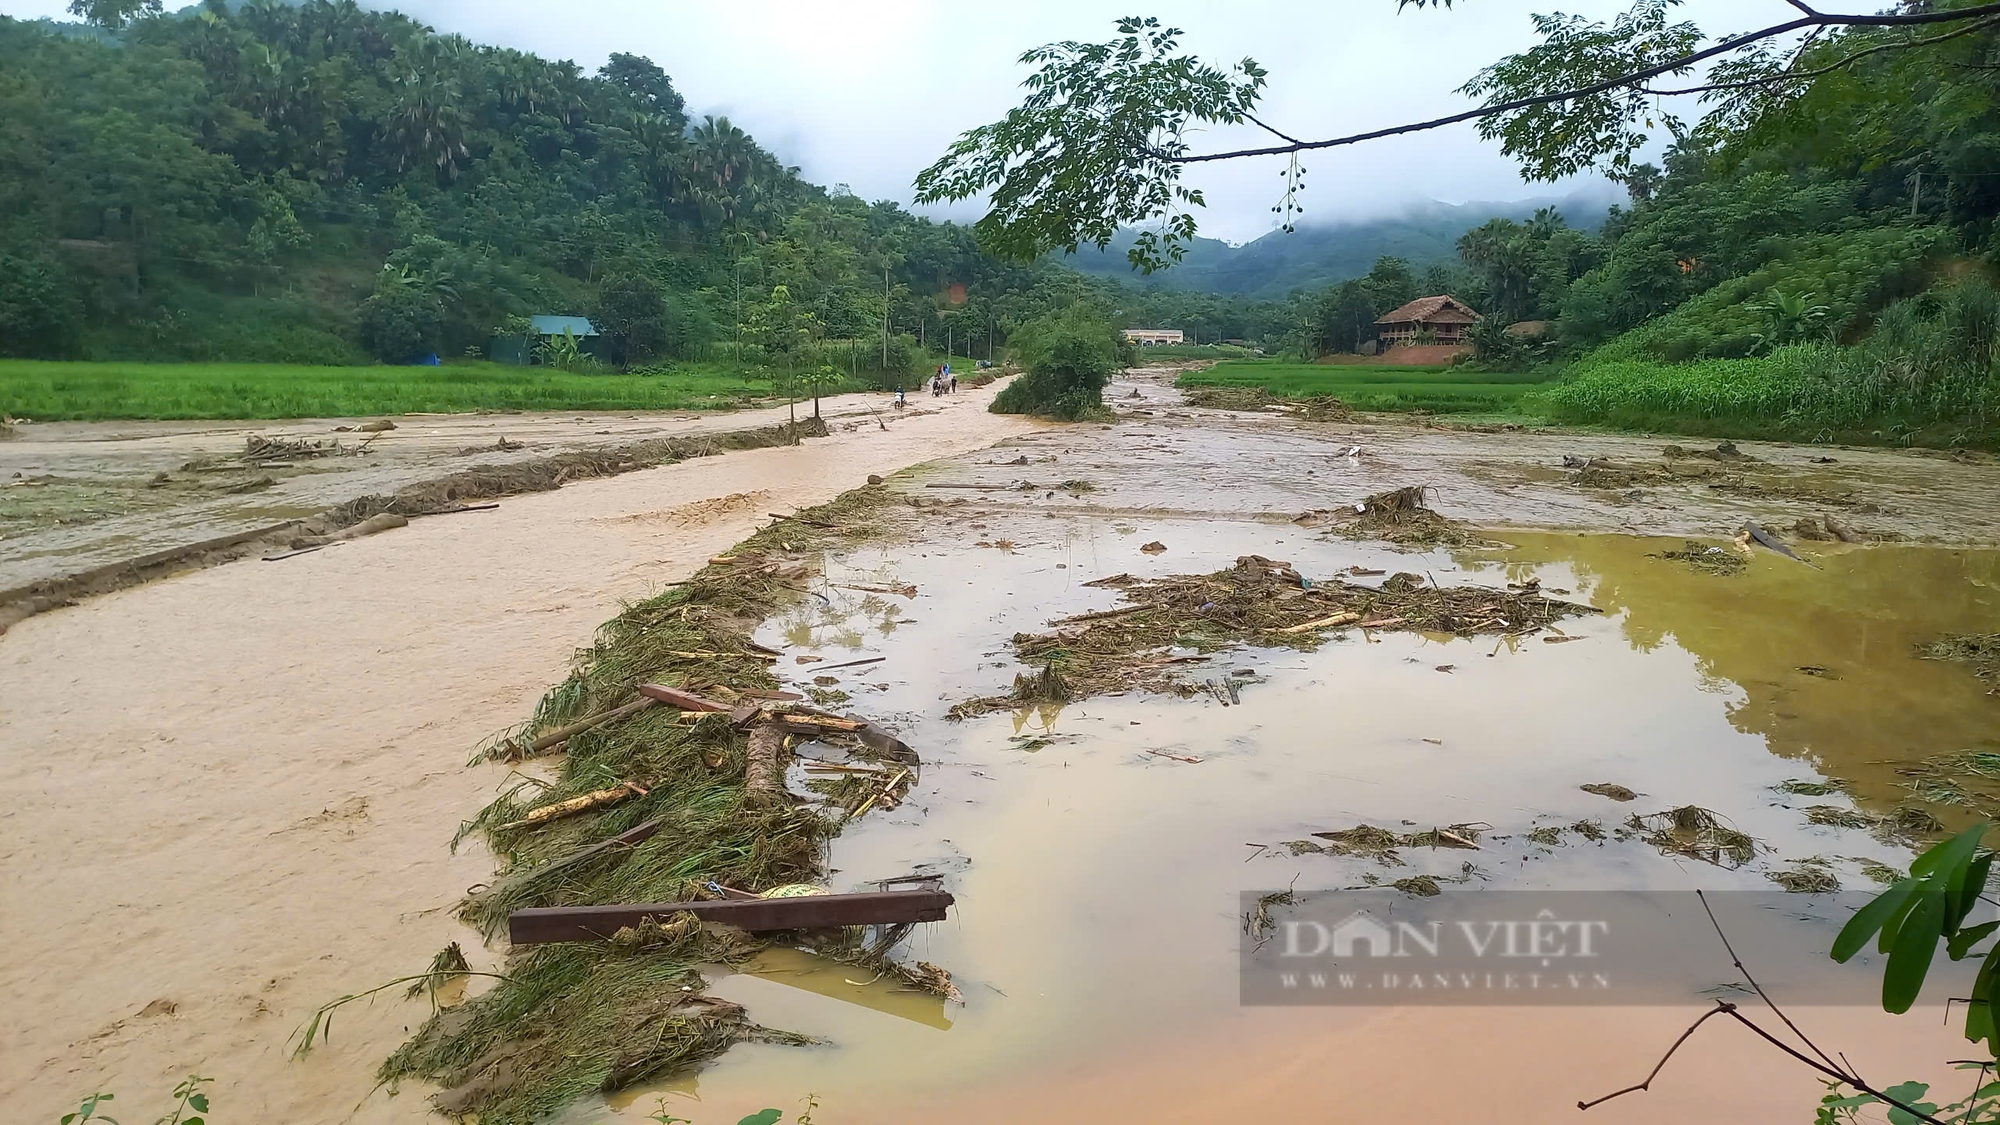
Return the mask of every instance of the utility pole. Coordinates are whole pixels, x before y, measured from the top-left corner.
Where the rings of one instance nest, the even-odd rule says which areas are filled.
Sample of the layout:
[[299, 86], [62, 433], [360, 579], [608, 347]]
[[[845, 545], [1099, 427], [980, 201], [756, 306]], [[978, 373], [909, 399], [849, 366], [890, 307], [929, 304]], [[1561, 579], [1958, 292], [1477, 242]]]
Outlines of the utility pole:
[[890, 269], [885, 264], [884, 271], [884, 282], [885, 286], [882, 349], [882, 368], [886, 373], [888, 366], [888, 354], [890, 323]]
[[1911, 209], [1911, 214], [1913, 218], [1917, 217], [1921, 193], [1922, 173], [1920, 169], [1913, 174], [1913, 189]]
[[953, 356], [953, 340], [952, 325], [947, 321], [947, 351], [946, 349], [947, 361]]

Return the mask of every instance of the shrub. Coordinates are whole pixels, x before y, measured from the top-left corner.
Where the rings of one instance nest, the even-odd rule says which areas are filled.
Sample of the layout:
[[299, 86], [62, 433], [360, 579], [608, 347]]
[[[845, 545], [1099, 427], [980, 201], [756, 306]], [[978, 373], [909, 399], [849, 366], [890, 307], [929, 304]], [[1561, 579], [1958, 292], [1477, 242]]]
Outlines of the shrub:
[[40, 256], [0, 253], [0, 355], [34, 358], [68, 358], [76, 353], [82, 328], [82, 309], [67, 275], [58, 265]]
[[443, 310], [437, 295], [424, 287], [387, 278], [363, 304], [356, 324], [361, 345], [383, 362], [403, 363], [439, 350], [443, 336]]
[[1001, 391], [990, 408], [995, 413], [1032, 414], [1074, 422], [1103, 412], [1102, 392], [1112, 373], [1119, 369], [1127, 350], [1114, 326], [1080, 305], [1062, 312], [1030, 321], [1017, 327], [1010, 338], [1028, 372]]

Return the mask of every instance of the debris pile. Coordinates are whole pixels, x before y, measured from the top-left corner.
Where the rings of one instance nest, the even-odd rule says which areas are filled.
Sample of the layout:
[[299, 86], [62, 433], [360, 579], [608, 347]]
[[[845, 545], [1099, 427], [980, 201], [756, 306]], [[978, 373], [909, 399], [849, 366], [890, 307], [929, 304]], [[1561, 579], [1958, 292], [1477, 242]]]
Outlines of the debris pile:
[[323, 457], [349, 455], [360, 451], [345, 447], [336, 440], [319, 441], [302, 439], [295, 440], [252, 435], [246, 439], [244, 451], [238, 455], [241, 461], [256, 464], [305, 460]]
[[[491, 936], [518, 910], [688, 901], [691, 883], [751, 897], [821, 876], [825, 842], [844, 821], [906, 793], [915, 757], [908, 747], [866, 721], [827, 714], [777, 689], [772, 653], [751, 640], [756, 625], [806, 593], [787, 576], [807, 573], [819, 552], [863, 541], [884, 531], [897, 502], [882, 488], [865, 488], [766, 528], [674, 590], [632, 605], [603, 626], [568, 678], [545, 695], [531, 721], [482, 747], [482, 756], [505, 759], [560, 753], [547, 781], [525, 777], [460, 829], [460, 837], [481, 832], [509, 867], [460, 905], [460, 917]], [[443, 1086], [439, 1107], [496, 1125], [522, 1125], [546, 1119], [583, 1093], [615, 1089], [699, 1064], [739, 1041], [808, 1042], [751, 1024], [738, 1007], [703, 996], [702, 963], [736, 963], [763, 944], [753, 937], [672, 916], [639, 920], [609, 940], [534, 945], [517, 954], [494, 989], [433, 1016], [382, 1068], [383, 1079], [420, 1078]], [[850, 761], [882, 764], [888, 776], [855, 774], [853, 804], [801, 802], [785, 789], [783, 762], [805, 743], [847, 744]], [[906, 971], [912, 983], [948, 988], [943, 972], [919, 965]]]
[[1050, 633], [1019, 633], [1011, 641], [1017, 660], [1041, 670], [1037, 677], [1018, 677], [1013, 693], [961, 702], [949, 714], [958, 719], [1040, 703], [1141, 690], [1191, 696], [1201, 690], [1181, 677], [1217, 650], [1243, 644], [1314, 649], [1332, 630], [1367, 629], [1482, 635], [1531, 635], [1564, 618], [1598, 612], [1591, 607], [1544, 597], [1537, 588], [1503, 590], [1480, 586], [1431, 588], [1422, 576], [1399, 573], [1373, 588], [1337, 580], [1309, 583], [1287, 563], [1253, 555], [1240, 557], [1233, 567], [1210, 574], [1134, 579], [1121, 574], [1094, 584], [1118, 586], [1129, 605], [1054, 621]]
[[1690, 459], [1702, 459], [1721, 462], [1754, 462], [1760, 459], [1741, 452], [1734, 442], [1725, 440], [1720, 442], [1712, 449], [1689, 449], [1671, 444], [1663, 448], [1661, 456], [1669, 460]]
[[1706, 545], [1693, 540], [1687, 540], [1681, 549], [1661, 552], [1648, 557], [1684, 561], [1691, 569], [1704, 573], [1719, 576], [1733, 576], [1741, 573], [1747, 567], [1747, 559], [1743, 553], [1714, 545]]
[[1373, 494], [1345, 508], [1307, 513], [1293, 522], [1306, 526], [1329, 523], [1341, 534], [1351, 539], [1376, 539], [1407, 547], [1430, 549], [1442, 546], [1479, 546], [1487, 543], [1429, 507], [1427, 486], [1404, 487]]
[[1183, 396], [1187, 405], [1200, 408], [1257, 412], [1282, 405], [1286, 401], [1262, 387], [1200, 386], [1186, 389]]

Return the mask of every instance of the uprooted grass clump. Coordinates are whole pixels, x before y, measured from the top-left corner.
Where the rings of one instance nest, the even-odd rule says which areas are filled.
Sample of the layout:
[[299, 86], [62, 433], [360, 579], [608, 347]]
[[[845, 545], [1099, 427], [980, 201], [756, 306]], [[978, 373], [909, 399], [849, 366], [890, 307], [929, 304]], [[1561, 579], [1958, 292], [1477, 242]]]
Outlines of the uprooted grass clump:
[[1624, 835], [1637, 835], [1646, 843], [1665, 853], [1681, 855], [1714, 865], [1735, 868], [1755, 860], [1758, 844], [1754, 838], [1727, 824], [1720, 815], [1699, 806], [1688, 805], [1645, 816], [1633, 815], [1627, 822]]
[[[462, 903], [460, 916], [490, 937], [513, 911], [528, 906], [684, 900], [710, 881], [749, 892], [817, 878], [835, 821], [784, 800], [760, 799], [746, 787], [748, 740], [721, 713], [688, 718], [672, 707], [650, 706], [569, 737], [553, 782], [517, 784], [460, 831], [483, 834], [506, 867], [493, 884]], [[382, 1066], [383, 1080], [417, 1077], [446, 1087], [437, 1104], [448, 1113], [477, 1115], [486, 1125], [530, 1125], [581, 1095], [612, 1090], [696, 1064], [745, 1039], [801, 1041], [751, 1025], [739, 1007], [703, 997], [698, 964], [739, 962], [761, 946], [738, 932], [697, 925], [689, 916], [644, 925], [609, 942], [538, 946], [508, 964], [502, 982], [477, 998], [439, 1013]], [[572, 674], [544, 697], [529, 724], [491, 740], [487, 753], [507, 756], [533, 736], [631, 703], [640, 683], [658, 683], [730, 702], [775, 685], [767, 654], [750, 639], [756, 624], [805, 592], [793, 582], [821, 550], [865, 540], [886, 530], [890, 494], [871, 486], [763, 530], [671, 592], [628, 606], [577, 656]], [[611, 797], [578, 815], [530, 823], [532, 810], [607, 790]], [[650, 826], [652, 834], [629, 844], [613, 838]]]
[[1713, 545], [1705, 545], [1693, 540], [1687, 540], [1682, 549], [1665, 551], [1651, 556], [1665, 560], [1677, 560], [1685, 562], [1689, 568], [1699, 572], [1719, 576], [1731, 576], [1739, 574], [1747, 567], [1747, 558], [1737, 551]]
[[1128, 606], [1054, 621], [1051, 633], [1017, 633], [1012, 642], [1017, 659], [1041, 670], [1039, 676], [1019, 676], [1010, 694], [969, 700], [953, 707], [949, 716], [960, 719], [994, 711], [1138, 690], [1194, 696], [1201, 688], [1184, 677], [1216, 651], [1241, 644], [1315, 649], [1331, 631], [1351, 628], [1454, 633], [1460, 635], [1530, 635], [1563, 618], [1597, 612], [1592, 607], [1546, 598], [1537, 588], [1429, 587], [1421, 576], [1402, 574], [1386, 579], [1378, 588], [1333, 581], [1308, 585], [1291, 565], [1254, 555], [1240, 557], [1233, 567], [1209, 574], [1140, 579], [1118, 576], [1116, 582]]
[[1974, 675], [1990, 685], [1990, 694], [2000, 694], [2000, 633], [1984, 634], [1948, 634], [1931, 643], [1918, 646], [1917, 655], [1922, 659], [1959, 662], [1970, 667]]

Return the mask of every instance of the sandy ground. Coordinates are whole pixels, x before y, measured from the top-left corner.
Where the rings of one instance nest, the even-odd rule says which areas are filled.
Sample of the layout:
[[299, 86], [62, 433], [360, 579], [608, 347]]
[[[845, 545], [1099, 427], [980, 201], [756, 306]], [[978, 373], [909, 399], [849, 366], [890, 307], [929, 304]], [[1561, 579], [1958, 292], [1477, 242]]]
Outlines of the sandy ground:
[[802, 446], [738, 452], [507, 500], [498, 511], [434, 521], [280, 563], [238, 562], [109, 595], [25, 621], [0, 641], [0, 796], [0, 943], [11, 951], [0, 976], [10, 1018], [0, 1030], [0, 1100], [13, 1120], [51, 1122], [95, 1089], [115, 1092], [120, 1117], [149, 1119], [175, 1081], [193, 1070], [215, 1077], [218, 1121], [423, 1121], [429, 1108], [419, 1097], [367, 1097], [374, 1069], [426, 1009], [395, 994], [337, 1016], [330, 1047], [287, 1063], [287, 1040], [321, 1002], [422, 968], [431, 952], [468, 933], [448, 916], [451, 903], [493, 869], [482, 849], [447, 850], [453, 827], [489, 799], [504, 770], [464, 768], [476, 741], [521, 717], [617, 604], [684, 575], [767, 520], [766, 514], [822, 502], [878, 474], [1029, 431], [1033, 424], [985, 412], [991, 389], [944, 400], [940, 410], [881, 429], [871, 424]]

